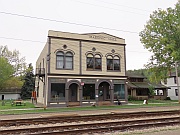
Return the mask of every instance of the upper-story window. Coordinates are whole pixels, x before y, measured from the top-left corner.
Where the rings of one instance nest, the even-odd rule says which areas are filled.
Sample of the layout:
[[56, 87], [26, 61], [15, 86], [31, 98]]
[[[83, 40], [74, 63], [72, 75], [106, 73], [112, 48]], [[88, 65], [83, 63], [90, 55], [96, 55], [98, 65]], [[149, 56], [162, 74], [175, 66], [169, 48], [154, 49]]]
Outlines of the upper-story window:
[[178, 96], [178, 89], [175, 89], [175, 95]]
[[56, 68], [59, 69], [73, 69], [73, 54], [71, 52], [67, 52], [65, 53], [61, 51], [60, 51], [56, 53]]
[[101, 70], [102, 69], [101, 56], [98, 54], [92, 55], [94, 54], [89, 53], [88, 55], [87, 53], [87, 70]]
[[174, 83], [176, 84], [177, 83], [176, 76], [174, 78]]
[[107, 70], [118, 71], [120, 71], [120, 60], [119, 56], [114, 56], [114, 57], [110, 55], [108, 55], [107, 58]]

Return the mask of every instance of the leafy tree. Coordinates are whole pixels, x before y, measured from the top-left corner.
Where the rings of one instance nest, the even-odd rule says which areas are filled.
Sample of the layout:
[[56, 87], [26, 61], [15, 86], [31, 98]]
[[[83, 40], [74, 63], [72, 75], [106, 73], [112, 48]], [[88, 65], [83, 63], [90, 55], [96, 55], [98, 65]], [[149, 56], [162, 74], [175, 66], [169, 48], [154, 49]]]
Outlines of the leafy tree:
[[29, 64], [29, 66], [27, 70], [26, 71], [24, 79], [24, 83], [21, 90], [21, 98], [23, 99], [27, 99], [31, 98], [32, 91], [33, 91], [35, 86], [35, 82], [34, 77], [35, 77], [33, 72], [33, 68], [32, 64]]
[[6, 89], [7, 88], [21, 88], [23, 84], [22, 77], [16, 76], [18, 77], [14, 77], [14, 76], [10, 78], [5, 82]]
[[150, 19], [149, 20], [145, 26], [144, 30], [140, 32], [141, 41], [146, 49], [147, 49], [154, 54], [153, 55], [150, 62], [146, 65], [146, 69], [150, 69], [151, 76], [150, 74], [151, 81], [157, 82], [167, 77], [168, 73], [174, 66], [175, 61], [180, 61], [180, 0], [176, 3], [174, 8], [168, 8], [165, 10], [159, 9], [155, 11], [150, 15]]
[[154, 96], [155, 94], [155, 90], [154, 92], [155, 88], [153, 86], [149, 86], [149, 94], [148, 92], [149, 96]]
[[15, 70], [14, 75], [16, 76], [23, 75], [25, 70], [26, 70], [26, 68], [25, 57], [20, 58], [20, 54], [19, 51], [16, 50], [10, 51], [7, 46], [0, 46], [0, 57], [2, 57], [6, 58], [11, 65], [13, 65], [13, 66]]
[[10, 64], [9, 63], [7, 59], [3, 57], [0, 57], [0, 91], [6, 87], [6, 84], [7, 80], [8, 80], [13, 76], [14, 70], [13, 66]]

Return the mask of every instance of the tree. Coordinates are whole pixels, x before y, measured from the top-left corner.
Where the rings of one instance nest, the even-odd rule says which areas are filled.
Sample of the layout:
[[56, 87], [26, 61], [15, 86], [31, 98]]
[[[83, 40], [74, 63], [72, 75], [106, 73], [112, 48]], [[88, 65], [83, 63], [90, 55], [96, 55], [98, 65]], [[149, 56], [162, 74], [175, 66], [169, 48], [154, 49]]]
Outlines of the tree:
[[21, 88], [23, 84], [23, 82], [22, 77], [17, 76], [17, 77], [14, 76], [10, 78], [5, 82], [6, 89], [9, 88]]
[[3, 57], [0, 57], [0, 91], [6, 87], [6, 82], [13, 76], [14, 70], [13, 66], [10, 64], [9, 64], [7, 59]]
[[151, 97], [155, 95], [155, 90], [154, 86], [149, 86], [148, 90], [149, 88], [149, 94], [148, 92], [149, 96], [151, 96]]
[[25, 57], [20, 58], [20, 54], [19, 51], [16, 50], [10, 51], [7, 46], [0, 46], [0, 57], [2, 57], [6, 58], [11, 65], [13, 65], [13, 66], [15, 70], [14, 75], [16, 76], [23, 75], [25, 70], [26, 70], [26, 68]]
[[166, 78], [168, 74], [167, 73], [173, 68], [174, 68], [175, 61], [180, 61], [180, 0], [175, 4], [175, 8], [167, 8], [166, 10], [158, 9], [159, 10], [152, 12], [154, 13], [150, 15], [150, 19], [145, 26], [143, 31], [140, 32], [140, 39], [146, 49], [153, 53], [151, 60], [146, 66], [147, 69], [150, 69], [151, 74], [150, 79], [151, 77], [151, 81], [158, 82], [162, 79]]
[[29, 66], [27, 70], [26, 71], [24, 79], [24, 83], [21, 90], [21, 98], [23, 99], [27, 99], [31, 98], [32, 91], [34, 90], [35, 86], [35, 79], [34, 78], [35, 76], [33, 72], [33, 68], [32, 64], [29, 64]]

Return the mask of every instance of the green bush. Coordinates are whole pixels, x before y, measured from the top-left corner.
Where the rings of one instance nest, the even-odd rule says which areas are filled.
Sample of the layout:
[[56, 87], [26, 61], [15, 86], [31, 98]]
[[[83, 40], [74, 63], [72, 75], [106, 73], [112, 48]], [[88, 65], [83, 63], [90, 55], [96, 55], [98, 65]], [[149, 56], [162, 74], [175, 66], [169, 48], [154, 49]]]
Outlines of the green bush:
[[128, 101], [132, 101], [135, 100], [130, 94], [128, 97]]
[[170, 97], [166, 97], [165, 101], [166, 100], [171, 100], [171, 98]]

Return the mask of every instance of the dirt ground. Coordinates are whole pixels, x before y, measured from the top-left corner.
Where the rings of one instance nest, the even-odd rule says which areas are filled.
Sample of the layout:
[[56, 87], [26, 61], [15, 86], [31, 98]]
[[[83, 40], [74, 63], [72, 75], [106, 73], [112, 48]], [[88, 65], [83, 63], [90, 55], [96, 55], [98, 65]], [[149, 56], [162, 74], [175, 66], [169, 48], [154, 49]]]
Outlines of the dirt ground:
[[[164, 128], [159, 131], [160, 130], [156, 131], [152, 131], [148, 133], [142, 133], [142, 135], [180, 135], [180, 126], [178, 129], [170, 128], [164, 129]], [[138, 134], [134, 134], [132, 135], [136, 135]]]

